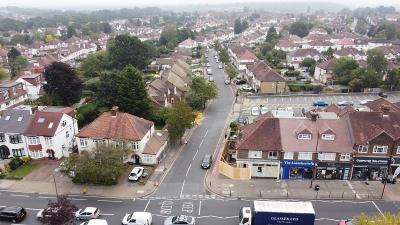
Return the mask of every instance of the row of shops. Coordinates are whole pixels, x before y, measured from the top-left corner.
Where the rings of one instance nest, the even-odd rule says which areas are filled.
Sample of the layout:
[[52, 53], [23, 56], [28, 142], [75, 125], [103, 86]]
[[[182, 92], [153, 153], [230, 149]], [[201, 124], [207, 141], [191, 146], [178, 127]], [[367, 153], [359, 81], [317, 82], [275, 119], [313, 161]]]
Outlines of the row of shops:
[[313, 172], [315, 169], [315, 178], [320, 179], [335, 180], [333, 179], [342, 180], [352, 179], [355, 180], [380, 180], [385, 176], [389, 165], [391, 167], [388, 173], [392, 174], [400, 164], [400, 157], [354, 157], [352, 162], [315, 162], [311, 160], [287, 160], [264, 162], [260, 162], [244, 165], [244, 167], [251, 166], [251, 173], [252, 177], [258, 177], [284, 179], [311, 179], [313, 176]]

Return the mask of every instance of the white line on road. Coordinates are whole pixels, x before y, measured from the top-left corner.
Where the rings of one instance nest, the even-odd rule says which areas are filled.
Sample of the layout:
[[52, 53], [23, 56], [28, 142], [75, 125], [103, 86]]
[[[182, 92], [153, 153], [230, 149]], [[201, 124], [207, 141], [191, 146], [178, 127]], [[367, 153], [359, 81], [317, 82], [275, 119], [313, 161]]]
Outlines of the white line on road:
[[180, 195], [181, 196], [182, 196], [185, 183], [185, 179], [182, 184]]
[[185, 177], [187, 177], [189, 171], [191, 167], [191, 164], [190, 164], [187, 170]]
[[101, 202], [105, 202], [116, 203], [120, 203], [123, 201], [117, 200], [107, 200], [101, 199], [96, 201]]
[[206, 130], [206, 132], [203, 138], [205, 138], [207, 136], [208, 132], [208, 130]]
[[360, 197], [356, 192], [352, 185], [351, 184], [347, 179], [346, 182], [346, 183], [352, 191], [356, 196], [357, 199], [361, 198]]
[[76, 198], [68, 198], [69, 200], [78, 201], [85, 201], [88, 199]]
[[101, 216], [114, 216], [116, 214], [114, 214], [100, 213]]
[[203, 138], [198, 148], [200, 148], [202, 145], [204, 141], [204, 140]]
[[194, 161], [194, 160], [198, 153], [199, 149], [199, 147], [196, 151], [194, 156], [193, 157], [192, 161]]
[[54, 199], [57, 197], [49, 196], [40, 196], [37, 198], [50, 199]]
[[148, 201], [144, 209], [144, 211], [145, 213], [147, 209], [151, 200], [152, 199], [148, 200]]
[[199, 205], [198, 214], [200, 217], [201, 213], [201, 207], [202, 201], [200, 199]]
[[10, 194], [10, 196], [19, 197], [31, 197], [29, 195], [15, 194]]
[[382, 216], [384, 216], [384, 215], [380, 209], [373, 200], [372, 203]]
[[30, 208], [24, 208], [28, 210], [39, 211], [43, 209]]

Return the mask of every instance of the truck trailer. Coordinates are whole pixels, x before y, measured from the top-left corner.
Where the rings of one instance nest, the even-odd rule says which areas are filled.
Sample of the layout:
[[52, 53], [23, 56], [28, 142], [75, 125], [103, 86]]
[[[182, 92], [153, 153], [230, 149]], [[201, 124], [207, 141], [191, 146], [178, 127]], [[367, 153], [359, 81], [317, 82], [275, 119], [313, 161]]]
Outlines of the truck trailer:
[[239, 215], [239, 225], [314, 225], [315, 219], [315, 212], [311, 202], [301, 202], [279, 201], [254, 201], [253, 207], [245, 207], [241, 208]]

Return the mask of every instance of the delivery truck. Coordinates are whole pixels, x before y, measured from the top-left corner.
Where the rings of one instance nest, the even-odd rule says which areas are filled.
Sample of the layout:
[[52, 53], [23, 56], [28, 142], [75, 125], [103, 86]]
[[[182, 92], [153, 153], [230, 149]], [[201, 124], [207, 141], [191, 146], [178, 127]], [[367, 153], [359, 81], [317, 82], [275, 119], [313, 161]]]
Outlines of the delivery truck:
[[315, 212], [311, 202], [301, 202], [279, 201], [254, 201], [253, 207], [245, 207], [241, 208], [239, 215], [239, 225], [314, 225], [315, 217]]

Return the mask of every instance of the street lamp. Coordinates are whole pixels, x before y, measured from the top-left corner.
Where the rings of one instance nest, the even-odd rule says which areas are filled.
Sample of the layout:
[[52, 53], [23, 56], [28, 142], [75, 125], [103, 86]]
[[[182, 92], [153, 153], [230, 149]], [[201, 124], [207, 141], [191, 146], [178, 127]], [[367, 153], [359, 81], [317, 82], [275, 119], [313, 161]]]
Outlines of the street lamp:
[[[312, 156], [313, 164], [312, 171], [312, 175], [310, 183], [310, 188], [312, 188], [313, 182], [314, 178], [315, 180], [316, 168], [316, 163], [318, 155], [318, 148], [319, 138], [318, 123], [317, 119], [318, 115], [318, 113], [313, 111], [311, 111], [311, 119], [314, 123], [315, 121], [316, 131], [316, 139], [315, 152], [313, 152]], [[315, 153], [315, 158], [314, 156]]]
[[389, 175], [389, 171], [391, 166], [392, 158], [393, 157], [391, 154], [388, 162], [388, 166], [385, 174], [383, 183], [384, 183], [381, 195], [381, 199], [383, 199], [384, 194], [388, 178]]
[[58, 191], [55, 178], [54, 174], [52, 174], [53, 178], [54, 186], [55, 186], [55, 190], [57, 198], [58, 200]]

